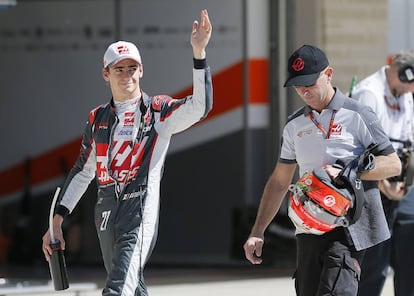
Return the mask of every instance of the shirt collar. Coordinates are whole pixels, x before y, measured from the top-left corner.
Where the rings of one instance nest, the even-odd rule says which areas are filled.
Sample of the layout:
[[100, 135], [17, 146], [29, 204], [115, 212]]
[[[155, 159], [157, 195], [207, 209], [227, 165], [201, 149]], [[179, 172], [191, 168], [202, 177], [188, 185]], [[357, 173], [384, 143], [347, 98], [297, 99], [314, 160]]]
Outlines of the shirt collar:
[[[347, 98], [338, 88], [334, 87], [335, 91], [334, 97], [332, 99], [328, 105], [328, 106], [325, 107], [325, 110], [339, 110], [344, 104], [346, 98]], [[308, 105], [306, 105], [305, 108], [304, 113], [306, 117], [312, 110], [312, 108]]]

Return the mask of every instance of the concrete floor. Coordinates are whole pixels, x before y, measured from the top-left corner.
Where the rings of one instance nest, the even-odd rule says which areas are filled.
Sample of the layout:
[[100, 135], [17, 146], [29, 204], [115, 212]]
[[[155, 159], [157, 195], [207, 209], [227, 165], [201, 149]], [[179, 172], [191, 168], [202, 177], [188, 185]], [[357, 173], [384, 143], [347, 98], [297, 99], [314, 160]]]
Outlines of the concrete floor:
[[[195, 296], [227, 296], [231, 295], [244, 296], [259, 296], [274, 295], [295, 296], [293, 282], [290, 276], [291, 271], [266, 267], [244, 266], [243, 267], [173, 268], [148, 268], [146, 272], [146, 280], [150, 296]], [[2, 287], [0, 283], [0, 295], [18, 295], [45, 296], [58, 295], [67, 296], [71, 295], [82, 296], [96, 296], [101, 295], [101, 288], [106, 275], [102, 268], [78, 268], [69, 270], [70, 289], [64, 291], [54, 292], [52, 287], [48, 281], [48, 270], [40, 268], [22, 273], [22, 271], [13, 274], [8, 280], [9, 284], [16, 284], [19, 280], [16, 275], [20, 274], [20, 283], [14, 290], [2, 294]], [[394, 296], [392, 288], [392, 273], [386, 283], [382, 296]], [[38, 285], [49, 288], [41, 292], [35, 292]], [[80, 292], [75, 290], [76, 287], [90, 288], [89, 290]], [[23, 293], [22, 289], [32, 286]], [[26, 275], [24, 280], [22, 274]]]

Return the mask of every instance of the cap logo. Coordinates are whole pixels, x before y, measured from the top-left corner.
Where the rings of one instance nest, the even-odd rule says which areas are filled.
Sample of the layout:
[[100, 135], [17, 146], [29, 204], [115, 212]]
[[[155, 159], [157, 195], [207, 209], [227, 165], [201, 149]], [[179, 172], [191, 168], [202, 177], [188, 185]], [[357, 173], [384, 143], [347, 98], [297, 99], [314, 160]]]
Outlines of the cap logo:
[[297, 58], [293, 61], [292, 66], [293, 70], [297, 72], [303, 70], [305, 65], [304, 60], [301, 58], [299, 57]]
[[129, 53], [129, 49], [126, 45], [122, 45], [117, 47], [118, 53], [120, 55], [125, 54], [129, 54], [130, 52]]

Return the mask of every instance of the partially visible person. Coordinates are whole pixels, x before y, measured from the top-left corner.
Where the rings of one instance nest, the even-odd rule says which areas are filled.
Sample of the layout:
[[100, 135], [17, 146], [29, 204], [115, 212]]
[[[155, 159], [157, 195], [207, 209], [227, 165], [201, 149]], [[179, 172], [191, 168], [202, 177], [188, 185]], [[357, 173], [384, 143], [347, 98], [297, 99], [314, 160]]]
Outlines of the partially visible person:
[[[190, 40], [193, 57], [193, 94], [182, 99], [175, 99], [167, 95], [150, 96], [141, 90], [140, 81], [144, 72], [141, 56], [136, 46], [132, 42], [120, 41], [110, 44], [103, 57], [103, 78], [109, 85], [112, 97], [108, 103], [100, 106], [91, 111], [84, 132], [80, 155], [68, 176], [61, 192], [53, 220], [53, 233], [64, 249], [65, 243], [62, 232], [62, 223], [65, 217], [73, 211], [91, 181], [95, 178], [98, 189], [95, 210], [95, 223], [107, 276], [102, 295], [147, 296], [148, 292], [144, 280], [144, 268], [155, 245], [158, 229], [160, 186], [164, 163], [171, 137], [205, 118], [212, 107], [212, 82], [210, 70], [206, 61], [206, 49], [212, 33], [212, 27], [207, 10], [201, 10], [201, 22], [193, 21]], [[49, 230], [44, 234], [42, 247], [45, 258], [49, 261], [52, 253], [50, 245], [51, 238]], [[158, 67], [162, 70], [162, 65], [153, 65]]]
[[412, 92], [414, 92], [414, 51], [404, 51], [395, 56], [390, 65], [384, 65], [377, 71], [359, 82], [353, 90], [352, 97], [371, 107], [377, 115], [385, 131], [398, 154], [401, 160], [403, 169], [401, 175], [396, 177], [385, 179], [379, 182], [383, 207], [391, 234], [392, 238], [367, 250], [362, 266], [361, 280], [358, 295], [363, 296], [371, 296], [380, 295], [389, 272], [390, 265], [394, 270], [394, 288], [396, 296], [414, 295], [414, 282], [411, 277], [411, 271], [414, 264], [414, 256], [408, 255], [414, 248], [414, 193], [407, 194], [408, 185], [412, 180], [407, 180], [414, 137], [414, 113]]
[[391, 257], [391, 265], [394, 271], [394, 280], [393, 278], [395, 296], [414, 296], [414, 282], [412, 278], [412, 269], [414, 262], [413, 256], [414, 244], [414, 188], [412, 185], [408, 190], [408, 192], [403, 200], [401, 200], [397, 209], [396, 214], [391, 241], [392, 246]]
[[[305, 194], [314, 180], [309, 178], [303, 185], [302, 189], [298, 188], [298, 199], [290, 199], [290, 209], [297, 205], [302, 205], [303, 218], [311, 217], [310, 210], [320, 214], [320, 219], [313, 224], [291, 217], [292, 221], [296, 221], [297, 265], [294, 276], [296, 294], [300, 296], [339, 295], [357, 295], [360, 270], [359, 266], [364, 254], [364, 250], [389, 238], [389, 233], [381, 204], [377, 181], [400, 174], [401, 166], [398, 156], [373, 111], [369, 108], [346, 96], [337, 88], [333, 87], [332, 82], [334, 72], [325, 54], [320, 48], [310, 45], [304, 45], [295, 51], [288, 60], [288, 78], [284, 86], [293, 87], [306, 105], [290, 115], [284, 127], [281, 150], [278, 162], [264, 189], [255, 222], [244, 245], [245, 256], [252, 264], [260, 264], [266, 229], [277, 213], [291, 183], [298, 164], [300, 177], [319, 170], [326, 173], [328, 179], [335, 180], [342, 174], [343, 170], [337, 166], [338, 162], [348, 163], [358, 156], [363, 155], [368, 148], [376, 144], [374, 169], [358, 171], [363, 184], [364, 205], [358, 219], [348, 226], [339, 225], [323, 232], [319, 227], [322, 218], [331, 216]], [[335, 205], [327, 194], [324, 199], [327, 207]]]

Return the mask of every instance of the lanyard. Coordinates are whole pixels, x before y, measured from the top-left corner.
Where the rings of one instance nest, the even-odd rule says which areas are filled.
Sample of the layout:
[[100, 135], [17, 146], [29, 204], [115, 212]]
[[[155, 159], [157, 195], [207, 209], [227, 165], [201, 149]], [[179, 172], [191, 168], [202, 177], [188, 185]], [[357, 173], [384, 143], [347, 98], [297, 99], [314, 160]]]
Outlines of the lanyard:
[[312, 112], [309, 113], [309, 117], [311, 120], [320, 131], [324, 134], [326, 140], [330, 138], [331, 131], [334, 125], [334, 120], [337, 110], [333, 110], [332, 112], [331, 119], [330, 118], [328, 133], [325, 129], [314, 117]]
[[397, 99], [397, 104], [395, 105], [391, 104], [389, 101], [387, 96], [385, 94], [384, 97], [387, 107], [391, 109], [392, 110], [400, 111], [400, 107], [398, 101]]

